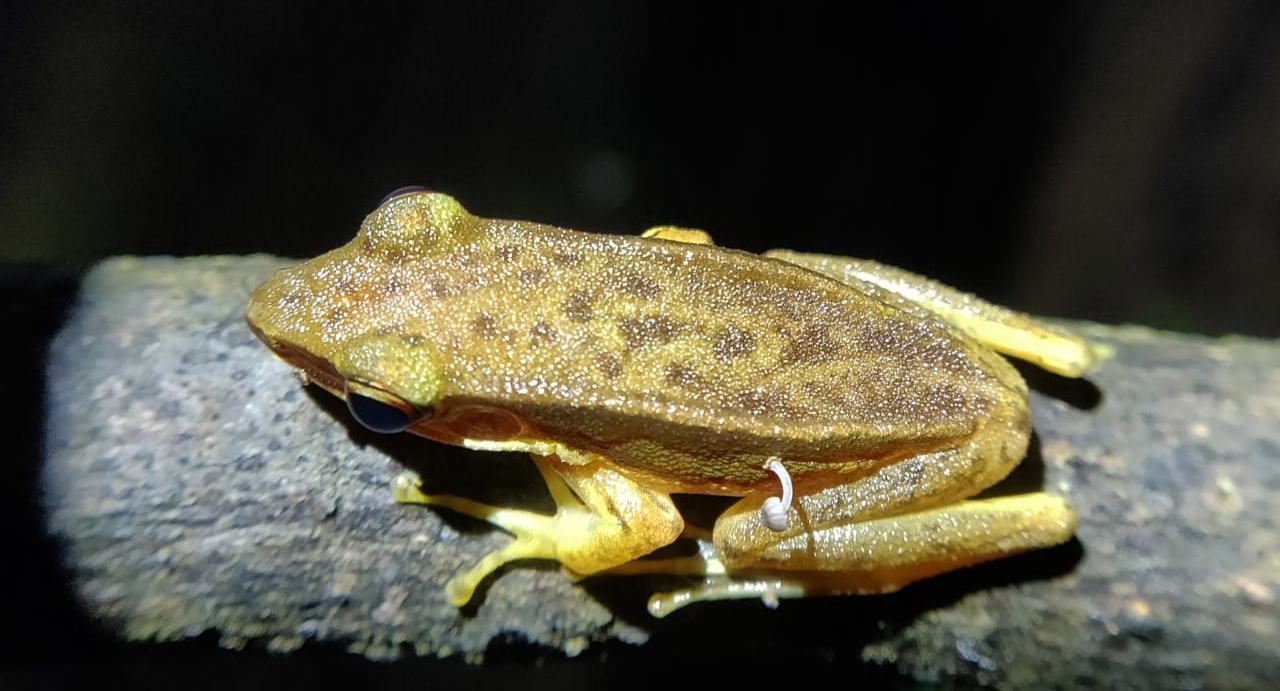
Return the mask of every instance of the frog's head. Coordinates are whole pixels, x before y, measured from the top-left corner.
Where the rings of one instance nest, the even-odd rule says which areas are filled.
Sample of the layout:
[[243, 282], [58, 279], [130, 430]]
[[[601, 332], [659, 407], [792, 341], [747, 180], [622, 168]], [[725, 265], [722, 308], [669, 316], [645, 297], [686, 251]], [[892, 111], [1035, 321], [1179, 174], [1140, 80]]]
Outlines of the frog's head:
[[421, 317], [421, 302], [442, 291], [440, 274], [449, 257], [470, 241], [477, 220], [450, 196], [413, 189], [395, 191], [366, 218], [357, 237], [348, 245], [291, 268], [280, 270], [252, 294], [246, 315], [253, 332], [282, 359], [302, 371], [309, 380], [346, 399], [355, 417], [376, 431], [399, 431], [430, 417], [440, 395], [440, 381], [429, 337], [431, 325]]
[[278, 333], [265, 331], [251, 321], [251, 328], [280, 358], [297, 369], [304, 378], [346, 401], [352, 415], [364, 426], [376, 432], [387, 433], [400, 432], [432, 419], [442, 394], [441, 378], [433, 355], [412, 338], [389, 332], [372, 332], [361, 334], [350, 340], [323, 349], [305, 344], [314, 342], [304, 337], [292, 340]]

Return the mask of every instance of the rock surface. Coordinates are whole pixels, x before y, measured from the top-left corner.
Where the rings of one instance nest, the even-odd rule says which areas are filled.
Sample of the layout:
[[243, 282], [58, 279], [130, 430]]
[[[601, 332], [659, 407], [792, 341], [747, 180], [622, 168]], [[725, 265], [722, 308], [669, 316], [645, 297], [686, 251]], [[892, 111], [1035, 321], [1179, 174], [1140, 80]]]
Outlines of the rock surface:
[[639, 644], [648, 660], [691, 653], [710, 662], [755, 656], [761, 665], [845, 666], [920, 682], [1024, 688], [1128, 687], [1247, 688], [1280, 677], [1280, 352], [1275, 342], [1235, 338], [1216, 340], [1129, 327], [1073, 326], [1115, 348], [1115, 355], [1086, 381], [1065, 380], [1022, 368], [1033, 388], [1036, 436], [1029, 459], [995, 492], [1043, 489], [1067, 495], [1081, 514], [1077, 541], [948, 575], [885, 596], [785, 601], [773, 612], [752, 601], [700, 604], [659, 621], [646, 617], [643, 603], [658, 584], [641, 578], [598, 578], [574, 585], [551, 565], [519, 565], [492, 578], [479, 603], [459, 612], [443, 596], [446, 578], [509, 538], [476, 521], [391, 501], [387, 483], [407, 466], [449, 490], [479, 499], [550, 506], [532, 466], [518, 455], [468, 453], [404, 435], [378, 438], [349, 425], [345, 408], [325, 394], [308, 392], [248, 331], [242, 315], [247, 294], [286, 259], [254, 258], [122, 258], [106, 261], [87, 276], [71, 319], [50, 348], [43, 490], [49, 531], [60, 540], [73, 585], [88, 613], [127, 640], [176, 640], [215, 631], [226, 646], [291, 651], [311, 641], [334, 641], [369, 657], [456, 656], [479, 662], [496, 647], [558, 648], [570, 656], [617, 641]]

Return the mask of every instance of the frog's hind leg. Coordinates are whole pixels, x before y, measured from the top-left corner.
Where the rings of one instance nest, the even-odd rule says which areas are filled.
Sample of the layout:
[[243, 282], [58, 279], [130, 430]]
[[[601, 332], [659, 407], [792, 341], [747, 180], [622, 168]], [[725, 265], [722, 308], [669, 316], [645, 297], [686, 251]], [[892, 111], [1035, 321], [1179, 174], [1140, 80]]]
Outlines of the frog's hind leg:
[[574, 466], [553, 457], [532, 456], [556, 505], [556, 513], [550, 516], [523, 510], [492, 506], [454, 495], [428, 495], [421, 491], [419, 478], [404, 473], [393, 482], [393, 495], [398, 502], [438, 506], [484, 520], [514, 535], [515, 539], [499, 550], [489, 553], [470, 569], [448, 581], [446, 594], [457, 607], [469, 603], [482, 580], [508, 562], [526, 559], [554, 559], [575, 574], [592, 574], [629, 561], [675, 540], [683, 528], [683, 520], [668, 496], [637, 485], [598, 461]]
[[1090, 342], [1070, 332], [1021, 313], [994, 304], [941, 283], [902, 269], [867, 260], [846, 257], [801, 253], [788, 250], [769, 250], [764, 256], [789, 262], [852, 286], [907, 311], [919, 314], [924, 309], [996, 351], [1031, 362], [1047, 370], [1067, 377], [1079, 377], [1091, 370], [1111, 352], [1106, 346]]
[[[734, 545], [702, 545], [704, 570], [702, 583], [687, 589], [653, 595], [648, 610], [658, 618], [693, 602], [726, 599], [760, 598], [772, 608], [779, 599], [832, 594], [871, 594], [892, 592], [918, 580], [1009, 555], [1059, 544], [1071, 538], [1076, 524], [1075, 514], [1062, 498], [1041, 492], [1023, 495], [966, 501], [925, 511], [818, 529], [780, 539], [763, 555], [733, 555]], [[770, 561], [769, 554], [789, 556]]]

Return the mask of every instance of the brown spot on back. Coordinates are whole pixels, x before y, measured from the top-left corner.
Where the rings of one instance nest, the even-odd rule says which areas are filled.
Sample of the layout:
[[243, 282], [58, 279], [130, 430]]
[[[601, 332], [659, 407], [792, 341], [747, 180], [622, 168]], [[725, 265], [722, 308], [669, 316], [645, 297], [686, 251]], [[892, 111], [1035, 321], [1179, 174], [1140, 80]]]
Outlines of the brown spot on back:
[[618, 321], [618, 327], [623, 336], [628, 348], [635, 349], [648, 345], [663, 345], [673, 340], [680, 330], [680, 323], [664, 315], [651, 315], [643, 317], [626, 318]]
[[445, 279], [438, 277], [432, 277], [426, 281], [425, 288], [425, 293], [427, 297], [438, 298], [450, 296], [458, 292]]
[[834, 339], [830, 335], [827, 327], [820, 325], [809, 325], [799, 334], [792, 337], [786, 348], [784, 358], [786, 362], [810, 364], [831, 361], [840, 355], [840, 344]]
[[533, 286], [542, 283], [547, 272], [543, 269], [526, 269], [519, 272], [518, 279], [521, 284], [527, 286]]
[[662, 286], [656, 281], [637, 273], [629, 272], [612, 281], [613, 287], [621, 293], [644, 299], [654, 299], [662, 293]]
[[507, 262], [513, 262], [519, 257], [521, 250], [520, 246], [510, 245], [504, 245], [495, 248], [494, 252], [498, 259]]
[[577, 252], [563, 250], [553, 253], [552, 258], [555, 263], [564, 267], [572, 267], [581, 263], [583, 259], [581, 254]]
[[386, 278], [383, 284], [383, 288], [386, 294], [393, 295], [404, 293], [409, 289], [409, 284], [398, 274]]
[[959, 374], [973, 371], [973, 365], [963, 349], [959, 348], [952, 339], [941, 336], [930, 330], [914, 329], [897, 325], [862, 329], [856, 335], [854, 345], [860, 352], [890, 354], [888, 355], [908, 354], [915, 360], [926, 364], [930, 370]]
[[500, 334], [496, 319], [486, 312], [481, 312], [471, 321], [471, 331], [478, 337], [485, 340], [491, 340], [497, 338]]
[[561, 305], [561, 310], [571, 321], [580, 322], [585, 322], [591, 320], [593, 316], [591, 305], [591, 296], [587, 292], [579, 290], [571, 293], [565, 301]]
[[667, 383], [681, 388], [699, 390], [707, 390], [708, 382], [691, 367], [684, 363], [671, 362], [665, 370], [665, 379]]
[[617, 355], [610, 353], [605, 353], [596, 356], [595, 361], [596, 366], [604, 376], [610, 379], [615, 379], [623, 374], [623, 370], [621, 362]]
[[751, 354], [756, 348], [755, 334], [732, 325], [726, 325], [716, 333], [713, 348], [715, 355], [719, 361], [727, 363], [740, 357]]
[[855, 337], [855, 345], [857, 349], [864, 352], [893, 353], [902, 351], [906, 345], [906, 336], [897, 329], [891, 328], [876, 327], [859, 329]]
[[336, 330], [340, 328], [348, 318], [350, 312], [346, 308], [339, 306], [335, 306], [324, 312], [319, 321], [325, 329], [332, 330]]
[[553, 342], [558, 338], [559, 334], [550, 324], [543, 320], [538, 320], [530, 329], [529, 333], [533, 344], [536, 345]]

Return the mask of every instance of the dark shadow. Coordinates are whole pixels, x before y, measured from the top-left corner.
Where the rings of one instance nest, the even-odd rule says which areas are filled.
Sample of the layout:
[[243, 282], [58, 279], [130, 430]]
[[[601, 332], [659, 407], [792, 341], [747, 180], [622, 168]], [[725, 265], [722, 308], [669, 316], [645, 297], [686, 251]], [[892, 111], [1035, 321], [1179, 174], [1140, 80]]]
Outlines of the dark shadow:
[[[619, 617], [651, 632], [651, 639], [639, 655], [698, 659], [711, 664], [753, 660], [753, 653], [765, 656], [771, 663], [807, 663], [860, 662], [864, 647], [904, 629], [926, 612], [951, 606], [969, 594], [993, 588], [1059, 577], [1075, 568], [1084, 554], [1080, 542], [1073, 540], [1063, 545], [1013, 556], [930, 578], [888, 595], [820, 597], [782, 601], [776, 610], [768, 610], [760, 601], [746, 600], [698, 603], [662, 619], [652, 619], [644, 608], [649, 595], [689, 582], [676, 579], [644, 577], [599, 577], [583, 581], [583, 587]], [[627, 657], [625, 648], [617, 653]]]
[[1101, 405], [1103, 398], [1102, 392], [1093, 382], [1086, 378], [1070, 378], [1049, 372], [1029, 363], [1014, 359], [1009, 360], [1023, 377], [1031, 389], [1045, 395], [1062, 401], [1079, 410], [1093, 410]]
[[1043, 491], [1046, 471], [1041, 449], [1040, 435], [1033, 431], [1028, 443], [1026, 456], [1004, 479], [981, 492], [972, 498], [979, 499], [1016, 495]]
[[58, 276], [56, 271], [36, 267], [6, 266], [0, 273], [0, 317], [6, 332], [6, 362], [13, 363], [0, 385], [5, 400], [15, 404], [6, 411], [7, 424], [14, 433], [7, 436], [0, 492], [4, 541], [7, 552], [13, 556], [11, 566], [0, 570], [0, 586], [9, 595], [5, 609], [7, 625], [0, 634], [0, 670], [32, 669], [37, 687], [46, 679], [38, 676], [38, 670], [65, 665], [104, 647], [111, 639], [110, 632], [86, 615], [74, 590], [62, 541], [48, 534], [48, 518], [42, 502], [44, 478], [41, 473], [51, 426], [65, 422], [50, 417], [46, 379], [50, 341], [65, 321], [79, 285], [78, 279]]
[[[358, 446], [371, 446], [422, 478], [424, 493], [452, 494], [491, 504], [523, 508], [551, 515], [555, 507], [535, 466], [524, 453], [478, 451], [440, 443], [408, 433], [384, 434], [371, 431], [359, 424], [350, 414], [344, 401], [315, 386], [307, 386], [306, 391], [315, 403], [339, 425], [344, 426], [352, 443]], [[467, 531], [468, 526], [475, 528], [489, 524], [442, 509], [438, 512], [453, 526]]]

